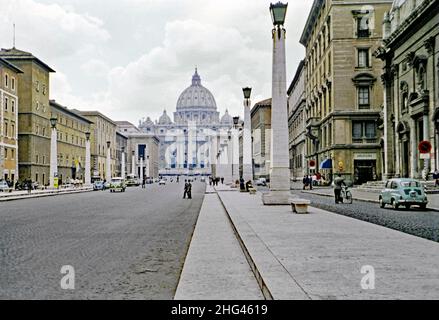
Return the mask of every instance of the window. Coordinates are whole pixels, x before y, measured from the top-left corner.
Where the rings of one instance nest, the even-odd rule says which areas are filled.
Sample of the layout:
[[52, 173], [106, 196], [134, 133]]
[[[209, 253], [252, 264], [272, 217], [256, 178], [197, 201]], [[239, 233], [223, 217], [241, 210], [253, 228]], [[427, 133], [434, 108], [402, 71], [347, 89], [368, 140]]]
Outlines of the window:
[[4, 84], [7, 89], [9, 85], [9, 78], [8, 74], [5, 74], [4, 79]]
[[6, 96], [5, 99], [5, 111], [9, 110], [8, 109], [8, 104], [9, 100]]
[[360, 68], [364, 68], [369, 67], [369, 50], [367, 49], [358, 49], [358, 67]]
[[358, 104], [360, 109], [369, 108], [370, 106], [370, 92], [369, 87], [365, 86], [361, 86], [359, 87], [358, 88]]
[[368, 38], [370, 34], [369, 29], [369, 18], [363, 16], [357, 18], [357, 37], [360, 38]]
[[15, 91], [15, 78], [11, 78], [11, 90], [14, 91]]
[[11, 103], [11, 109], [12, 113], [15, 113], [15, 100], [12, 100]]
[[15, 125], [13, 124], [11, 124], [11, 137], [14, 138], [15, 136]]
[[377, 132], [376, 126], [376, 122], [374, 121], [353, 121], [352, 126], [352, 134], [353, 142], [364, 142], [361, 140], [366, 139], [376, 139]]
[[35, 88], [35, 89], [38, 93], [40, 90], [40, 85], [39, 81], [36, 81]]

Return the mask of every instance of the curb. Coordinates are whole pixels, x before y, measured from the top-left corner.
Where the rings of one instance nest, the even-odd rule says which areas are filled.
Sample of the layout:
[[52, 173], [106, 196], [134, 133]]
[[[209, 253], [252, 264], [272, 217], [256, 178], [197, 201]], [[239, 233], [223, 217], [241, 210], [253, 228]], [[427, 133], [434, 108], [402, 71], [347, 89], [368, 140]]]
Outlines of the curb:
[[218, 194], [218, 192], [216, 192], [219, 199], [226, 213], [231, 226], [240, 246], [242, 249], [245, 257], [255, 277], [259, 287], [263, 295], [266, 300], [274, 300], [273, 296], [270, 290], [266, 284], [257, 266], [245, 244], [238, 231], [226, 207], [221, 198]]
[[93, 189], [85, 189], [81, 190], [61, 191], [50, 192], [38, 194], [28, 195], [10, 196], [0, 197], [0, 202], [4, 202], [21, 200], [30, 199], [40, 198], [54, 196], [70, 194], [82, 193], [89, 192], [93, 191]]

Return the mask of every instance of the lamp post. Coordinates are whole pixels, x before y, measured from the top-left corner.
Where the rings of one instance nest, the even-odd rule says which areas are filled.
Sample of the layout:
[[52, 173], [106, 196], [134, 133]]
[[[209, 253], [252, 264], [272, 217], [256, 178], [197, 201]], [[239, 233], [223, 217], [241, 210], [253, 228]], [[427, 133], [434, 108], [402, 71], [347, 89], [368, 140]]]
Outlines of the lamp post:
[[233, 181], [231, 182], [235, 183], [240, 178], [239, 175], [239, 133], [238, 129], [239, 121], [239, 117], [237, 116], [238, 117], [233, 117], [233, 123], [234, 125], [232, 131], [232, 177]]
[[271, 118], [272, 120], [270, 176], [270, 192], [262, 195], [262, 200], [265, 205], [289, 205], [290, 189], [289, 149], [288, 142], [288, 122], [287, 105], [286, 82], [286, 67], [285, 38], [286, 30], [283, 28], [288, 4], [278, 3], [269, 5], [273, 24], [272, 36], [273, 41], [272, 88], [272, 103]]
[[86, 146], [85, 165], [85, 182], [84, 180], [85, 186], [90, 186], [91, 184], [91, 160], [90, 141], [90, 132], [86, 132], [85, 134], [86, 138]]
[[52, 117], [51, 119], [50, 117], [51, 130], [52, 128], [51, 134], [51, 138], [50, 159], [50, 171], [49, 175], [50, 183], [50, 188], [57, 188], [58, 182], [58, 174], [57, 169], [58, 171], [57, 152], [57, 131], [56, 127], [57, 123], [57, 119], [56, 117]]
[[248, 87], [243, 88], [244, 100], [244, 119], [243, 142], [243, 179], [246, 181], [253, 180], [252, 169], [251, 132], [251, 117], [250, 112], [251, 102], [250, 98], [252, 89]]
[[126, 170], [125, 149], [125, 147], [122, 147], [121, 150], [121, 177], [124, 181], [125, 180]]
[[135, 174], [136, 176], [135, 167], [135, 150], [133, 150], [132, 153], [132, 158], [131, 173], [134, 179]]
[[106, 181], [109, 182], [110, 182], [112, 177], [111, 166], [111, 141], [107, 141], [107, 149], [106, 166]]

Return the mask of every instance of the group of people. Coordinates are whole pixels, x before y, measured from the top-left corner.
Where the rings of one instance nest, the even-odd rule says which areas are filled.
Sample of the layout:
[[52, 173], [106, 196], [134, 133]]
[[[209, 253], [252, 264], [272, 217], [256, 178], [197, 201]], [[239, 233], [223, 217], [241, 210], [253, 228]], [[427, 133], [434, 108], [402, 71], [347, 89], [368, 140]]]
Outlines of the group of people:
[[209, 185], [218, 186], [218, 185], [221, 180], [221, 184], [224, 184], [224, 177], [209, 177]]

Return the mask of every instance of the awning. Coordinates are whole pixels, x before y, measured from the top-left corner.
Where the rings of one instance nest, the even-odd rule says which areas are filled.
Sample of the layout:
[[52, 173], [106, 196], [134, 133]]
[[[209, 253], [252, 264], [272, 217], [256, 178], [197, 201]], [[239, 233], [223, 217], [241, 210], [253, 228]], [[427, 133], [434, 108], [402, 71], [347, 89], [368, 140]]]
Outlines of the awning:
[[325, 160], [321, 162], [320, 167], [320, 169], [332, 169], [332, 159], [325, 159]]

